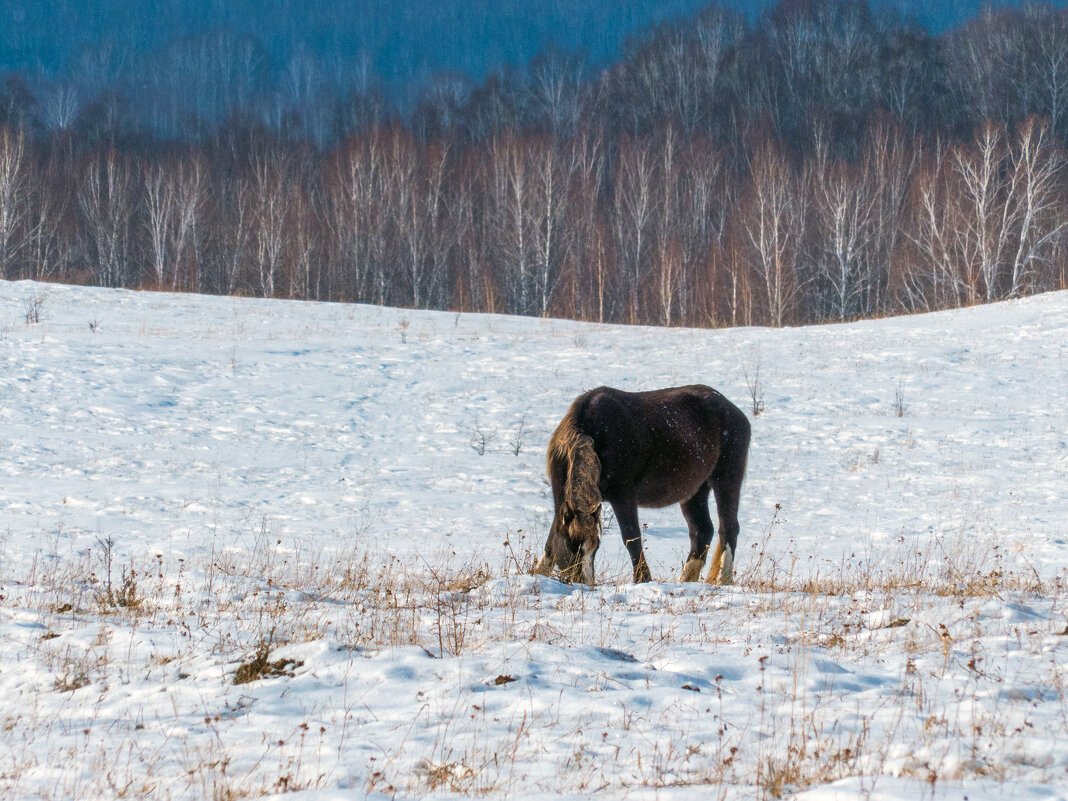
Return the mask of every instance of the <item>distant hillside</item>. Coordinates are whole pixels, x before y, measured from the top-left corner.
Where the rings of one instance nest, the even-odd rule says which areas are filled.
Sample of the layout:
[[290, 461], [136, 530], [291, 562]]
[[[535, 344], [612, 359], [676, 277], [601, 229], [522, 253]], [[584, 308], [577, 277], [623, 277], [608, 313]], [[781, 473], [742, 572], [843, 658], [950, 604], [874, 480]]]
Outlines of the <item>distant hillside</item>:
[[[366, 64], [396, 93], [438, 71], [458, 71], [480, 81], [490, 71], [506, 65], [523, 65], [548, 46], [585, 52], [593, 65], [615, 60], [625, 39], [659, 22], [691, 14], [710, 4], [702, 0], [641, 0], [623, 3], [609, 0], [411, 0], [390, 3], [379, 0], [174, 0], [164, 3], [146, 3], [141, 0], [60, 0], [44, 3], [35, 0], [6, 0], [0, 7], [0, 70], [40, 74], [51, 79], [86, 79], [86, 71], [122, 72], [148, 53], [167, 50], [183, 40], [222, 28], [256, 38], [279, 70], [295, 56], [305, 54], [337, 71], [348, 72]], [[984, 5], [1017, 5], [1013, 2], [984, 3], [979, 0], [887, 0], [876, 5], [895, 7], [935, 31], [974, 14]], [[756, 17], [769, 3], [765, 0], [728, 0], [720, 4]]]
[[76, 74], [82, 59], [109, 56], [115, 69], [123, 69], [123, 59], [168, 47], [171, 43], [220, 28], [255, 37], [279, 66], [299, 52], [306, 52], [326, 63], [353, 65], [368, 55], [376, 72], [389, 82], [400, 84], [440, 70], [456, 70], [480, 80], [487, 71], [507, 64], [523, 64], [548, 45], [587, 51], [594, 62], [615, 58], [624, 37], [663, 20], [691, 13], [706, 4], [701, 0], [669, 0], [623, 3], [607, 0], [550, 0], [534, 3], [511, 0], [446, 0], [388, 3], [377, 0], [295, 2], [291, 0], [183, 0], [151, 5], [137, 0], [63, 0], [53, 3], [13, 0], [0, 9], [0, 70], [40, 70], [52, 76]]

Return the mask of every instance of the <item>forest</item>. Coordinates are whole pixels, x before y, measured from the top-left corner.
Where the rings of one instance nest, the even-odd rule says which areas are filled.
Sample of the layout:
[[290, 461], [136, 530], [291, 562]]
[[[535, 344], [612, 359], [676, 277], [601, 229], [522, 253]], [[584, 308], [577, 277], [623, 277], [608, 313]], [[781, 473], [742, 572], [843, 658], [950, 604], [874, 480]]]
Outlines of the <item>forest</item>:
[[22, 70], [0, 75], [0, 276], [187, 292], [225, 293], [664, 325], [789, 325], [941, 309], [1068, 287], [1068, 11], [1046, 3], [986, 11], [936, 32], [862, 0], [783, 0], [752, 19], [719, 4], [648, 28], [628, 39], [618, 59], [595, 69], [581, 53], [548, 47], [521, 68], [495, 70], [479, 81], [448, 69], [427, 76], [410, 102], [399, 104], [369, 67], [358, 79], [323, 83], [319, 72], [291, 59], [281, 73], [282, 92], [263, 89], [271, 56], [253, 38], [220, 28], [184, 43], [183, 57], [145, 68], [140, 83], [102, 81], [92, 98], [54, 87], [46, 93]]

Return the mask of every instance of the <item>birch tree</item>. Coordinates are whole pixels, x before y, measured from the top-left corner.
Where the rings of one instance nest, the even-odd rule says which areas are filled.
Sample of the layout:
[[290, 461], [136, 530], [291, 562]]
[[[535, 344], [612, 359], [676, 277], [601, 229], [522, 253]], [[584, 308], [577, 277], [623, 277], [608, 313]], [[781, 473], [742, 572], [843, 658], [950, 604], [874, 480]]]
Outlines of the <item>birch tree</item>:
[[766, 143], [750, 159], [750, 181], [748, 201], [743, 212], [743, 225], [751, 250], [756, 278], [762, 289], [769, 323], [781, 327], [791, 319], [801, 285], [797, 265], [805, 208], [803, 196], [795, 185], [791, 168], [783, 155], [772, 145]]
[[24, 135], [22, 131], [15, 132], [5, 127], [0, 129], [0, 277], [17, 278], [17, 256], [23, 245], [20, 237], [27, 211], [27, 171], [25, 163]]

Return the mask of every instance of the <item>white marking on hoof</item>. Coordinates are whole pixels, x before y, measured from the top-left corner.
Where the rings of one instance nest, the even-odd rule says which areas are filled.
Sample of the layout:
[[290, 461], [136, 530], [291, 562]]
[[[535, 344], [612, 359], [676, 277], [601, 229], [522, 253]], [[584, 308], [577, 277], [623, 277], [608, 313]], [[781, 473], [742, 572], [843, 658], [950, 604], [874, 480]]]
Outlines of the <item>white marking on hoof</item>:
[[582, 581], [591, 587], [595, 585], [594, 562], [594, 553], [589, 553], [584, 555], [582, 562]]
[[680, 580], [683, 582], [699, 581], [701, 570], [705, 561], [694, 558], [686, 561], [683, 568]]
[[722, 585], [728, 585], [732, 583], [733, 579], [733, 556], [731, 548], [725, 545], [723, 553], [722, 563], [719, 574], [718, 583]]
[[553, 572], [553, 561], [548, 555], [544, 555], [532, 570], [532, 574], [547, 576], [551, 576]]

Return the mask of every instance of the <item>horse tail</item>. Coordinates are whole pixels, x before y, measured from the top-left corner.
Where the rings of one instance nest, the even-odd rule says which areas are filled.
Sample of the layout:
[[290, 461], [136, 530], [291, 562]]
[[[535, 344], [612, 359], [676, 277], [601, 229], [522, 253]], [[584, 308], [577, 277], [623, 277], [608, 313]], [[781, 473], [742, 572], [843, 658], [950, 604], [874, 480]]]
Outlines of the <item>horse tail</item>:
[[751, 438], [751, 424], [743, 412], [731, 404], [728, 407], [728, 422], [723, 433], [720, 452], [712, 477], [719, 480], [735, 481], [740, 487], [746, 477], [749, 450]]
[[735, 447], [738, 452], [740, 482], [744, 482], [747, 471], [748, 458], [751, 439], [751, 425], [749, 421], [743, 413], [739, 412], [740, 419], [736, 438]]

